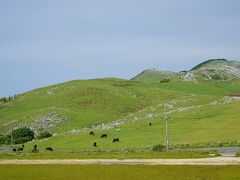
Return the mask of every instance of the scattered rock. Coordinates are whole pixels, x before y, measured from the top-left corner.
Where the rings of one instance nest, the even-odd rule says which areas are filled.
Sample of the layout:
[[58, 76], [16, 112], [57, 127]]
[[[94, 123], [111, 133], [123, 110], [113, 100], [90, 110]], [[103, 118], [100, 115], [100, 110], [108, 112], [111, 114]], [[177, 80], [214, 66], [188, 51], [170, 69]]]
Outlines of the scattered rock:
[[75, 135], [73, 134], [78, 134], [82, 131], [79, 130], [73, 129], [67, 133], [71, 134]]
[[69, 118], [61, 115], [55, 112], [51, 112], [44, 115], [39, 116], [35, 118], [34, 117], [34, 121], [30, 126], [31, 129], [36, 132], [43, 131], [49, 131], [53, 130], [56, 126], [58, 124], [69, 120]]
[[197, 82], [195, 78], [195, 77], [194, 73], [190, 72], [186, 72], [188, 73], [181, 75], [182, 80], [188, 82]]

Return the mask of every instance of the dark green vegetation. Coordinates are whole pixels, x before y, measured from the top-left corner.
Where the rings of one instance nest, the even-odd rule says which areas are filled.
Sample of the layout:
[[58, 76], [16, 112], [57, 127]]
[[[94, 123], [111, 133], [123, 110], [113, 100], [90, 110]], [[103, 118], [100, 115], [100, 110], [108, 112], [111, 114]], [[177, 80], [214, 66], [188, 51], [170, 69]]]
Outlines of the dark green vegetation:
[[3, 144], [9, 145], [10, 144], [22, 144], [33, 140], [34, 138], [34, 133], [30, 128], [24, 127], [23, 128], [19, 128], [12, 130], [11, 131], [9, 134], [5, 135], [0, 135], [0, 145]]
[[44, 132], [40, 132], [37, 136], [37, 139], [43, 139], [47, 138], [52, 137], [52, 134], [46, 131], [42, 131]]
[[156, 145], [154, 145], [152, 149], [153, 152], [162, 152], [166, 147], [164, 145], [158, 144]]
[[11, 134], [12, 134], [13, 142], [16, 144], [20, 144], [25, 143], [34, 139], [34, 132], [30, 129], [26, 127], [22, 127], [24, 128], [20, 128], [13, 130]]
[[165, 180], [170, 179], [184, 179], [182, 180], [202, 179], [221, 180], [238, 179], [240, 176], [239, 166], [157, 166], [135, 165], [136, 166], [128, 165], [0, 165], [1, 178], [6, 180], [9, 179], [50, 179], [83, 179], [87, 180], [88, 179], [92, 180], [97, 179], [97, 180], [116, 179], [114, 180], [133, 179], [145, 180], [154, 179], [161, 179]]
[[12, 96], [0, 98], [0, 102], [2, 103], [6, 103], [14, 100], [17, 98], [17, 95], [13, 95], [15, 96]]
[[[53, 147], [54, 151], [60, 153], [101, 152], [105, 153], [110, 152], [132, 152], [136, 153], [140, 152], [149, 153], [155, 144], [165, 144], [165, 123], [163, 119], [164, 114], [168, 114], [170, 118], [169, 123], [169, 140], [171, 149], [198, 147], [207, 147], [240, 146], [240, 100], [238, 93], [240, 90], [240, 68], [239, 63], [222, 60], [212, 60], [199, 66], [192, 71], [177, 73], [150, 71], [145, 71], [131, 80], [127, 80], [110, 78], [89, 80], [77, 80], [38, 89], [22, 94], [18, 95], [16, 99], [8, 102], [0, 103], [0, 130], [1, 134], [9, 134], [11, 127], [16, 128], [25, 126], [29, 127], [37, 134], [46, 131], [53, 135], [51, 138], [38, 140], [25, 144], [25, 151], [30, 152], [37, 143], [40, 153], [45, 153], [45, 147]], [[112, 143], [113, 138], [119, 138], [120, 142]], [[164, 79], [169, 79], [170, 81], [166, 83], [159, 83]], [[101, 138], [101, 134], [107, 134], [108, 138]], [[93, 131], [95, 135], [89, 135], [89, 131]], [[93, 142], [97, 142], [97, 147], [93, 147]]]

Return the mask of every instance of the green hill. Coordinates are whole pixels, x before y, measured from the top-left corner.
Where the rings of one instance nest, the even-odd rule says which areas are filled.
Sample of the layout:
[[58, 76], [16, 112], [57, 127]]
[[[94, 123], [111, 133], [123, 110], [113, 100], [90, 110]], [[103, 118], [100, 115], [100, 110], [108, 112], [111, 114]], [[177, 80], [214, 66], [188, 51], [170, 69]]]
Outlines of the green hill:
[[196, 82], [194, 83], [201, 81], [231, 81], [237, 79], [239, 79], [240, 75], [240, 62], [236, 61], [232, 61], [224, 59], [210, 59], [199, 64], [188, 71], [182, 71], [178, 73], [174, 72], [157, 70], [155, 69], [149, 69], [142, 72], [132, 79], [136, 81], [148, 83], [161, 82], [161, 80], [167, 79], [170, 81], [177, 81], [175, 80], [181, 81]]
[[193, 73], [196, 78], [199, 79], [210, 81], [213, 80], [228, 81], [230, 80], [239, 79], [240, 75], [240, 62], [235, 61], [231, 61], [223, 59], [213, 59], [204, 62], [194, 67], [190, 72], [191, 73]]
[[[180, 74], [161, 72], [156, 72], [151, 70], [142, 73], [131, 80], [117, 79], [111, 78], [88, 80], [77, 80], [38, 89], [18, 95], [16, 98], [8, 102], [0, 102], [0, 134], [4, 134], [9, 133], [11, 129], [26, 126], [31, 128], [37, 133], [43, 131], [51, 132], [54, 136], [48, 139], [28, 143], [26, 146], [29, 147], [36, 143], [41, 147], [52, 146], [58, 149], [66, 149], [70, 150], [77, 149], [93, 150], [92, 143], [98, 142], [97, 150], [113, 150], [125, 148], [138, 148], [142, 149], [149, 148], [156, 144], [164, 144], [165, 136], [165, 124], [162, 118], [166, 114], [170, 117], [169, 124], [169, 137], [171, 145], [185, 144], [204, 146], [216, 146], [223, 143], [226, 146], [233, 146], [240, 145], [240, 132], [239, 128], [240, 124], [240, 99], [239, 95], [240, 87], [240, 82], [238, 78], [223, 80], [204, 80], [197, 77], [195, 81], [187, 81], [182, 78], [185, 74]], [[230, 62], [222, 61], [209, 61], [186, 73], [193, 73], [197, 75], [202, 69], [211, 67], [212, 68]], [[159, 78], [171, 78], [170, 82], [164, 83], [160, 83]], [[120, 138], [120, 143], [111, 143], [112, 138]], [[105, 133], [109, 135], [107, 139], [101, 139], [100, 136]], [[90, 136], [88, 131], [94, 131], [96, 135]], [[152, 126], [148, 126], [151, 121]]]
[[144, 71], [139, 74], [130, 80], [133, 80], [143, 82], [150, 83], [155, 82], [159, 82], [164, 79], [171, 79], [177, 76], [177, 73], [172, 72], [168, 71], [162, 71], [155, 69], [148, 69]]

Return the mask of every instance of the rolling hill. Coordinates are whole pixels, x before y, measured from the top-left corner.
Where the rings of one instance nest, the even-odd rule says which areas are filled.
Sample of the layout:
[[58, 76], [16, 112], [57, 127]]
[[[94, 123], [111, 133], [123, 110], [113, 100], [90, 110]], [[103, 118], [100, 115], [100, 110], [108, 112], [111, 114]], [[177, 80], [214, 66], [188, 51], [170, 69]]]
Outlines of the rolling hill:
[[[240, 145], [240, 114], [239, 110], [240, 106], [240, 98], [238, 92], [240, 91], [239, 68], [239, 62], [223, 60], [209, 60], [201, 64], [186, 72], [175, 73], [153, 70], [147, 70], [130, 80], [110, 78], [87, 80], [77, 80], [38, 89], [18, 95], [9, 102], [0, 102], [0, 134], [6, 134], [12, 129], [25, 126], [29, 127], [37, 133], [43, 131], [50, 131], [54, 136], [45, 140], [38, 140], [37, 143], [41, 146], [53, 146], [57, 148], [76, 149], [92, 149], [92, 143], [97, 141], [99, 150], [129, 148], [151, 148], [154, 144], [164, 143], [165, 135], [165, 130], [163, 116], [167, 115], [170, 117], [169, 124], [169, 138], [172, 145], [186, 144], [203, 146], [223, 144], [227, 146], [235, 145]], [[110, 141], [115, 137], [120, 138], [120, 143], [115, 144]], [[108, 133], [109, 139], [100, 139], [102, 133]], [[88, 135], [89, 131], [94, 131], [97, 135], [93, 136]], [[169, 79], [169, 82], [159, 83], [163, 79]], [[27, 145], [31, 146], [36, 142], [31, 142]], [[152, 126], [147, 125], [151, 122]]]

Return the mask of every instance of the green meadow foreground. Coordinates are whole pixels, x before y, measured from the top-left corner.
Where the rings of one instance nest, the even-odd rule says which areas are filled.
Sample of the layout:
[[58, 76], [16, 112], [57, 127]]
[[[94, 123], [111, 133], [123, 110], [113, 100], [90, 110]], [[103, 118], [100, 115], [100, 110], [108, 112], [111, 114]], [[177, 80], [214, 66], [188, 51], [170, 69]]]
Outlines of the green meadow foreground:
[[217, 154], [217, 151], [203, 151], [198, 152], [194, 151], [184, 152], [169, 152], [153, 153], [155, 152], [135, 153], [133, 152], [127, 153], [116, 151], [118, 152], [106, 153], [96, 152], [74, 153], [61, 153], [57, 152], [49, 153], [45, 152], [41, 153], [30, 153], [32, 152], [26, 153], [7, 153], [1, 154], [0, 159], [0, 160], [9, 159], [41, 159], [39, 160], [46, 159], [167, 159], [171, 158], [180, 159], [201, 158], [212, 158], [211, 154]]
[[31, 179], [42, 179], [69, 179], [104, 180], [108, 179], [123, 180], [140, 179], [138, 180], [161, 179], [184, 179], [182, 180], [203, 179], [218, 180], [227, 179], [225, 180], [234, 179], [239, 179], [240, 175], [239, 166], [168, 166], [164, 166], [132, 165], [0, 165], [1, 178], [6, 180], [11, 179], [22, 179], [26, 180]]

